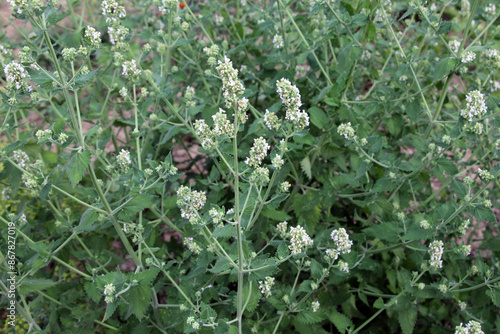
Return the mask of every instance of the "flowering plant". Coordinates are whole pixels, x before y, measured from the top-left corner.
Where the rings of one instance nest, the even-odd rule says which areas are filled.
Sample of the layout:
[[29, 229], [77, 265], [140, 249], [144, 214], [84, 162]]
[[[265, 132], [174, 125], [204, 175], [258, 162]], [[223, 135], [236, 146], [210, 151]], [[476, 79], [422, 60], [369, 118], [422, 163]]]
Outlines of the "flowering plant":
[[[17, 306], [4, 317], [6, 332], [61, 333], [86, 331], [94, 333], [213, 333], [309, 333], [313, 332], [370, 333], [477, 333], [499, 331], [500, 284], [498, 211], [500, 135], [498, 81], [498, 18], [495, 4], [475, 1], [425, 3], [421, 1], [339, 1], [199, 2], [168, 0], [129, 2], [113, 0], [58, 3], [54, 0], [8, 0], [11, 18], [4, 20], [16, 30], [1, 38], [0, 61], [3, 68], [0, 91], [0, 226], [6, 232], [0, 243], [2, 305]], [[20, 19], [30, 24], [19, 29]]]

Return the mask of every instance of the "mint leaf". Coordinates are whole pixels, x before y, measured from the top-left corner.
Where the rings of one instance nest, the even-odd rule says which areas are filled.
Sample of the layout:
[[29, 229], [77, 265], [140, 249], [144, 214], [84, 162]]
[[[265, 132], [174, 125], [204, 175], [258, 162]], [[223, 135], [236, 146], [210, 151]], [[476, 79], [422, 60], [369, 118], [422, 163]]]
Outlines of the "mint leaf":
[[67, 174], [70, 181], [73, 187], [74, 188], [81, 180], [87, 169], [90, 164], [90, 160], [91, 156], [90, 151], [84, 150], [85, 151], [75, 153], [65, 167], [66, 174]]

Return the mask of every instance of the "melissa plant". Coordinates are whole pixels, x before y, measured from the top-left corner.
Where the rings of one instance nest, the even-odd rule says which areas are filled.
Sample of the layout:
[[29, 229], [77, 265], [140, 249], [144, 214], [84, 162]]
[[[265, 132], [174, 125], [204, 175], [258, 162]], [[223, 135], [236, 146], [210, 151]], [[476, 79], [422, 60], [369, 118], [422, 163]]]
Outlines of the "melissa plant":
[[500, 63], [497, 5], [475, 1], [422, 2], [356, 1], [180, 2], [176, 0], [116, 1], [8, 1], [12, 16], [1, 18], [16, 31], [1, 38], [0, 175], [1, 274], [0, 278], [3, 330], [39, 333], [189, 333], [193, 332], [222, 333], [489, 333], [500, 332], [500, 286], [498, 208], [499, 165], [498, 70]]

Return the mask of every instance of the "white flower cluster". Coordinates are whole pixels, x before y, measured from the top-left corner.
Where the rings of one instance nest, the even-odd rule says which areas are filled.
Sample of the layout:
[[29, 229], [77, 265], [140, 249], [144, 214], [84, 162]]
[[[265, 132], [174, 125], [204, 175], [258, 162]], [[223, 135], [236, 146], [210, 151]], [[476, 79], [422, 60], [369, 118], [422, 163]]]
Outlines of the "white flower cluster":
[[127, 79], [133, 82], [138, 81], [141, 74], [141, 70], [139, 69], [138, 69], [136, 61], [134, 59], [130, 61], [125, 61], [122, 65], [122, 76], [123, 76]]
[[12, 160], [13, 160], [17, 163], [19, 167], [26, 169], [26, 168], [29, 164], [29, 157], [24, 151], [20, 150], [17, 150], [13, 152]]
[[212, 129], [207, 125], [203, 119], [196, 120], [193, 126], [201, 141], [202, 147], [208, 150], [215, 150], [218, 145], [218, 137], [225, 135], [233, 136], [234, 132], [234, 124], [229, 121], [226, 113], [223, 109], [219, 108], [219, 112], [212, 116], [214, 123], [214, 128]]
[[264, 115], [264, 121], [267, 127], [271, 130], [279, 130], [281, 126], [281, 122], [280, 121], [274, 112], [270, 112], [267, 108], [266, 111]]
[[195, 224], [199, 223], [199, 216], [198, 211], [205, 205], [206, 201], [206, 196], [205, 192], [197, 191], [191, 191], [187, 186], [181, 186], [177, 192], [178, 199], [177, 200], [177, 204], [181, 211], [181, 217], [190, 221], [190, 223]]
[[311, 304], [311, 305], [313, 312], [317, 312], [319, 310], [320, 306], [320, 305], [319, 301], [313, 301]]
[[309, 236], [303, 227], [299, 225], [296, 227], [290, 227], [291, 244], [289, 248], [294, 255], [304, 252], [306, 248], [313, 245], [313, 240]]
[[490, 65], [498, 68], [499, 66], [500, 68], [500, 54], [498, 50], [494, 49], [489, 49], [485, 51], [484, 50], [483, 55], [488, 59], [488, 63], [490, 63]]
[[226, 113], [223, 109], [219, 108], [219, 112], [212, 116], [214, 123], [213, 134], [216, 136], [228, 135], [229, 136], [233, 135], [234, 131], [234, 124], [230, 122], [227, 118], [227, 114]]
[[430, 266], [436, 269], [442, 268], [442, 260], [441, 260], [444, 250], [444, 245], [443, 241], [439, 240], [439, 241], [436, 240], [431, 243], [428, 251], [431, 257], [430, 264]]
[[271, 288], [273, 287], [275, 280], [275, 278], [273, 277], [269, 277], [269, 276], [265, 278], [264, 281], [259, 281], [259, 288], [261, 293], [267, 298], [269, 298], [271, 295]]
[[283, 47], [284, 45], [284, 41], [282, 36], [278, 34], [277, 34], [273, 37], [273, 41], [272, 41], [275, 47], [275, 48], [279, 49]]
[[466, 109], [461, 110], [461, 116], [471, 121], [476, 117], [479, 118], [486, 114], [487, 110], [487, 107], [485, 103], [484, 95], [478, 90], [474, 90], [466, 95], [466, 99], [467, 103]]
[[464, 328], [461, 322], [460, 326], [456, 326], [455, 330], [455, 334], [484, 334], [484, 333], [481, 328], [481, 324], [476, 321], [472, 320], [467, 323], [465, 327]]
[[283, 221], [283, 222], [277, 224], [277, 228], [276, 226], [279, 235], [281, 238], [285, 238], [287, 236], [288, 228], [288, 223], [287, 221]]
[[286, 114], [285, 119], [291, 121], [298, 132], [304, 128], [309, 125], [309, 117], [306, 111], [300, 111], [301, 104], [301, 96], [299, 91], [296, 86], [291, 84], [289, 80], [282, 78], [277, 83], [277, 91], [282, 101], [286, 108]]
[[291, 186], [291, 184], [287, 181], [283, 181], [285, 182], [280, 183], [278, 190], [278, 192], [285, 193], [287, 193], [289, 190]]
[[269, 169], [266, 167], [257, 167], [252, 173], [250, 177], [249, 178], [250, 183], [256, 184], [259, 186], [264, 186], [268, 184], [270, 179], [269, 178]]
[[451, 40], [449, 43], [450, 48], [451, 48], [454, 53], [458, 53], [459, 48], [461, 44], [462, 43], [458, 40]]
[[114, 0], [103, 0], [101, 4], [102, 15], [106, 16], [106, 22], [109, 23], [115, 22], [119, 19], [124, 19], [126, 16], [126, 11], [124, 7], [119, 5], [118, 1]]
[[488, 16], [492, 17], [496, 15], [496, 5], [492, 3], [489, 3], [485, 8], [484, 10], [487, 16]]
[[195, 254], [200, 254], [201, 250], [200, 246], [196, 243], [192, 237], [186, 237], [188, 238], [184, 238], [183, 243], [186, 247], [187, 246], [189, 250]]
[[276, 154], [274, 158], [272, 160], [272, 166], [277, 170], [278, 170], [283, 166], [284, 162], [283, 158], [278, 154]]
[[95, 49], [99, 49], [100, 48], [101, 40], [101, 33], [94, 28], [90, 26], [87, 26], [84, 37], [87, 39], [90, 44], [91, 48]]
[[26, 71], [21, 64], [20, 64], [13, 61], [5, 66], [4, 69], [5, 76], [6, 74], [7, 83], [10, 89], [13, 89], [21, 92], [32, 91], [32, 86], [28, 85], [27, 81], [30, 77]]
[[349, 121], [348, 123], [344, 123], [339, 126], [337, 131], [340, 135], [345, 137], [347, 140], [351, 140], [355, 138], [355, 131], [351, 125], [351, 124]]
[[126, 46], [125, 39], [126, 37], [129, 33], [129, 29], [125, 27], [121, 26], [113, 27], [109, 26], [108, 29], [108, 35], [109, 33], [111, 43], [117, 47], [115, 48], [121, 49], [125, 47]]
[[336, 247], [336, 251], [343, 254], [350, 253], [353, 243], [349, 238], [349, 236], [344, 228], [340, 228], [332, 231], [331, 236], [334, 242]]
[[471, 62], [475, 59], [476, 55], [474, 52], [470, 52], [470, 51], [463, 54], [462, 55], [461, 62], [463, 63], [467, 63]]
[[226, 56], [224, 56], [224, 61], [218, 61], [219, 66], [216, 68], [223, 82], [223, 95], [225, 99], [226, 107], [231, 108], [238, 105], [239, 96], [243, 94], [244, 90], [244, 86], [243, 85], [238, 78], [238, 70], [233, 68], [231, 60]]
[[178, 1], [179, 0], [155, 0], [154, 3], [154, 4], [158, 6], [159, 11], [163, 13], [169, 13], [177, 8], [179, 4]]
[[123, 172], [125, 172], [128, 170], [130, 163], [131, 165], [130, 152], [127, 150], [122, 149], [117, 157], [117, 163]]
[[267, 142], [263, 137], [259, 137], [254, 140], [254, 143], [250, 151], [250, 156], [246, 158], [246, 159], [245, 163], [250, 167], [257, 167], [261, 164], [263, 159], [267, 156], [267, 153], [270, 148], [270, 146]]
[[219, 227], [222, 227], [223, 225], [223, 221], [225, 214], [223, 209], [217, 208], [213, 208], [209, 210], [209, 214], [212, 219], [213, 224]]
[[43, 5], [42, 0], [7, 0], [7, 2], [11, 5], [10, 9], [16, 13], [21, 15], [22, 14], [29, 16], [33, 15], [34, 13], [35, 12], [41, 10]]

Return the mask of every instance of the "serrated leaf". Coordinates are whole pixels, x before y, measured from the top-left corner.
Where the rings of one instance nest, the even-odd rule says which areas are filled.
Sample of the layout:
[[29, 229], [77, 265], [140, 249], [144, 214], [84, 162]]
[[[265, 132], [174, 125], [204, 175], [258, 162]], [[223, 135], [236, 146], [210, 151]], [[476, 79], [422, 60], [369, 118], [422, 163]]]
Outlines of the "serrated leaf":
[[438, 61], [438, 62], [431, 73], [433, 81], [437, 81], [442, 79], [445, 76], [452, 70], [453, 70], [457, 62], [457, 59], [453, 58], [446, 57]]
[[209, 271], [213, 273], [219, 273], [228, 269], [231, 267], [229, 260], [227, 258], [223, 257], [224, 258], [219, 258], [216, 263]]
[[318, 323], [324, 320], [326, 317], [322, 312], [304, 311], [301, 312], [297, 314], [296, 320], [300, 323], [305, 324], [311, 324]]
[[287, 214], [286, 212], [282, 211], [268, 209], [264, 209], [263, 211], [262, 209], [261, 215], [267, 218], [269, 218], [278, 221], [283, 221], [290, 220], [292, 217]]
[[83, 150], [85, 151], [75, 153], [65, 167], [66, 174], [67, 174], [70, 181], [73, 187], [73, 188], [80, 182], [88, 167], [90, 163], [91, 153], [87, 150]]
[[87, 231], [97, 219], [98, 218], [98, 214], [95, 210], [88, 208], [82, 215], [80, 219], [79, 225], [72, 230], [76, 233]]
[[488, 295], [492, 301], [495, 306], [500, 308], [500, 290], [496, 289], [491, 289], [486, 291], [486, 295]]
[[300, 166], [301, 164], [301, 169], [305, 174], [308, 178], [310, 181], [312, 177], [311, 162], [308, 156], [307, 156], [301, 161]]
[[153, 282], [156, 277], [157, 277], [160, 270], [159, 268], [149, 268], [134, 275], [134, 279], [135, 279], [139, 281], [139, 285], [148, 286], [149, 286], [151, 282]]
[[58, 283], [49, 279], [37, 278], [39, 279], [27, 279], [23, 280], [19, 286], [17, 288], [18, 293], [22, 295], [33, 292], [44, 290], [54, 286]]
[[99, 303], [102, 297], [102, 294], [98, 287], [97, 288], [96, 284], [90, 282], [86, 282], [84, 285], [84, 288], [87, 294], [95, 303]]
[[39, 70], [41, 71], [35, 71], [30, 69], [26, 69], [30, 75], [30, 80], [42, 88], [46, 89], [51, 90], [54, 88], [52, 83], [57, 80], [56, 78], [52, 76], [52, 74]]
[[312, 107], [308, 109], [308, 112], [310, 116], [311, 123], [320, 129], [327, 127], [329, 120], [324, 111], [317, 107]]
[[345, 333], [347, 329], [348, 328], [353, 325], [353, 324], [350, 318], [343, 314], [336, 311], [332, 311], [329, 315], [330, 320], [335, 326], [340, 333]]
[[215, 238], [227, 238], [231, 237], [236, 236], [236, 229], [234, 226], [230, 225], [224, 225], [226, 226], [216, 228], [214, 231], [211, 236]]
[[[242, 295], [243, 306], [244, 305], [246, 304], [245, 312], [253, 313], [256, 310], [260, 300], [261, 294], [258, 288], [258, 284], [257, 282], [253, 282], [253, 283], [248, 284], [244, 287]], [[233, 303], [234, 307], [237, 307], [237, 300], [236, 296], [233, 300]]]
[[315, 279], [319, 279], [322, 275], [323, 270], [323, 266], [317, 261], [313, 259], [311, 259], [311, 263], [310, 267], [311, 271], [311, 277]]
[[277, 255], [279, 259], [283, 259], [287, 257], [290, 253], [290, 251], [286, 243], [287, 242], [282, 242], [278, 247], [277, 251]]
[[447, 175], [452, 176], [456, 175], [458, 173], [458, 169], [455, 162], [452, 161], [445, 158], [441, 158], [437, 160], [437, 164], [440, 170], [441, 170], [447, 174]]
[[137, 196], [125, 205], [122, 209], [118, 214], [118, 217], [123, 220], [128, 220], [134, 217], [136, 213], [145, 209], [152, 206], [156, 201], [157, 197], [153, 195], [145, 194]]
[[410, 307], [404, 309], [398, 312], [398, 320], [400, 324], [403, 334], [412, 334], [414, 329], [417, 317], [417, 311], [415, 307], [414, 306], [410, 306]]
[[395, 242], [399, 241], [399, 235], [402, 231], [402, 228], [395, 223], [381, 223], [370, 227], [363, 230], [368, 236], [379, 239], [388, 241]]
[[473, 207], [470, 211], [470, 213], [479, 221], [483, 221], [496, 222], [496, 217], [492, 209], [483, 205], [479, 205], [475, 207]]
[[75, 91], [91, 83], [94, 78], [97, 74], [99, 70], [94, 70], [94, 71], [81, 75], [80, 75], [74, 80], [72, 88]]
[[106, 321], [107, 320], [112, 316], [115, 311], [117, 307], [117, 302], [111, 302], [113, 303], [108, 303], [106, 307], [105, 315], [102, 321]]
[[301, 282], [297, 290], [298, 293], [303, 292], [312, 292], [311, 283], [314, 281], [309, 280], [305, 280]]
[[129, 303], [132, 311], [137, 317], [140, 321], [142, 319], [147, 309], [150, 304], [152, 295], [152, 289], [148, 286], [139, 285], [134, 287], [133, 287], [131, 291], [127, 294], [126, 299]]

